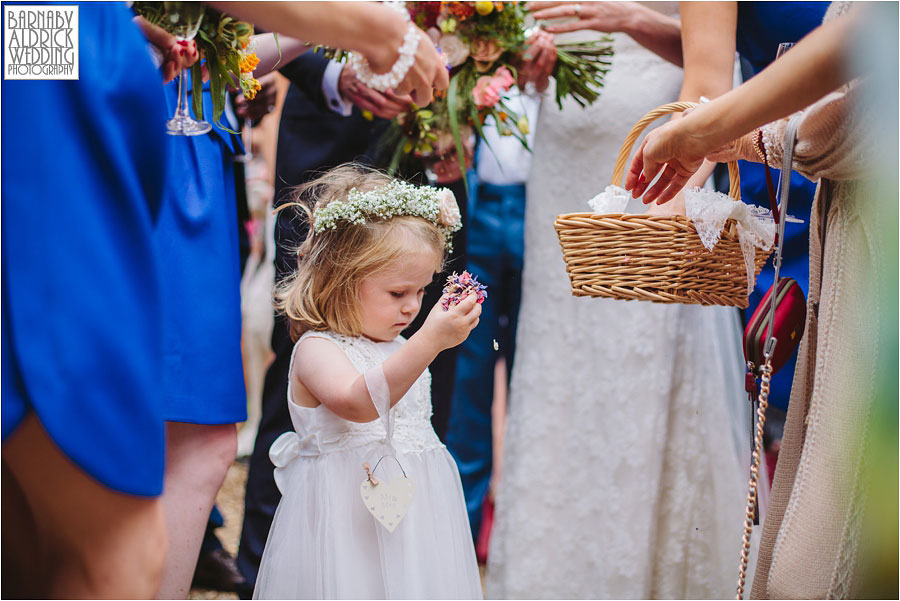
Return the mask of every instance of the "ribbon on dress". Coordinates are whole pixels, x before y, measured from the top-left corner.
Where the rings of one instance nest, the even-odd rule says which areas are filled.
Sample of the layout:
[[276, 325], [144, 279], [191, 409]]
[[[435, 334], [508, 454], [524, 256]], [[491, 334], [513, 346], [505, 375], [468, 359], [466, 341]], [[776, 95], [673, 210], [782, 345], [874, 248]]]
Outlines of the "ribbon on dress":
[[277, 487], [282, 494], [285, 494], [287, 479], [285, 472], [288, 465], [298, 457], [300, 456], [300, 439], [298, 434], [294, 431], [290, 431], [284, 433], [277, 438], [270, 447], [269, 452], [269, 457], [274, 466], [274, 478]]
[[364, 377], [369, 394], [379, 416], [385, 424], [386, 437], [385, 440], [385, 454], [395, 456], [395, 451], [392, 444], [393, 416], [391, 410], [391, 404], [389, 387], [381, 365], [379, 364], [365, 372]]
[[[407, 475], [395, 452], [392, 442], [393, 420], [388, 384], [380, 364], [365, 372], [364, 377], [368, 391], [378, 414], [385, 424], [384, 454], [372, 468], [367, 461], [363, 465], [367, 477], [360, 485], [361, 498], [365, 506], [375, 519], [383, 525], [389, 533], [393, 532], [405, 516], [413, 500], [414, 484]], [[402, 476], [389, 481], [383, 477], [380, 481], [373, 475], [385, 457], [392, 457], [402, 472]]]

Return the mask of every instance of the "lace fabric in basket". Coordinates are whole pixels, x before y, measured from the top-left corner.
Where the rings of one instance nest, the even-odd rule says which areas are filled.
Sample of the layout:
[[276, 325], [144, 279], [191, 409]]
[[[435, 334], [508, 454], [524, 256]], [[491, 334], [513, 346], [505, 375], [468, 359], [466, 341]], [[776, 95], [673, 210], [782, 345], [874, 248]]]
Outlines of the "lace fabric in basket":
[[737, 221], [737, 230], [747, 273], [747, 294], [751, 293], [755, 284], [755, 253], [757, 248], [767, 251], [773, 246], [775, 234], [775, 223], [769, 211], [760, 207], [748, 205], [722, 193], [698, 188], [684, 189], [686, 216], [692, 221], [705, 248], [712, 251], [718, 242], [726, 222], [730, 218]]
[[601, 214], [624, 213], [627, 205], [631, 198], [631, 193], [618, 186], [610, 185], [605, 188], [605, 190], [589, 200], [588, 204], [595, 213]]

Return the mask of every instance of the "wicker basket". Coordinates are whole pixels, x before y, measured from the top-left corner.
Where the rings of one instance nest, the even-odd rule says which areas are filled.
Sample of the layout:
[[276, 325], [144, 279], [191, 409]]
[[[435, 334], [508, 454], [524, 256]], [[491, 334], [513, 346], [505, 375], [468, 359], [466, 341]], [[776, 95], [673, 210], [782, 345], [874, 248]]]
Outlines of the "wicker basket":
[[[604, 297], [627, 300], [647, 300], [655, 302], [748, 307], [747, 276], [735, 221], [729, 218], [713, 251], [704, 248], [692, 222], [682, 215], [600, 214], [585, 212], [559, 215], [554, 224], [560, 241], [573, 295]], [[666, 114], [683, 111], [696, 105], [692, 103], [677, 102], [664, 105], [648, 113], [634, 126], [624, 142], [615, 166], [612, 183], [619, 187], [634, 143], [649, 123]], [[728, 163], [730, 179], [730, 196], [740, 200], [740, 182], [737, 163]], [[755, 260], [757, 276], [770, 253], [757, 250]]]

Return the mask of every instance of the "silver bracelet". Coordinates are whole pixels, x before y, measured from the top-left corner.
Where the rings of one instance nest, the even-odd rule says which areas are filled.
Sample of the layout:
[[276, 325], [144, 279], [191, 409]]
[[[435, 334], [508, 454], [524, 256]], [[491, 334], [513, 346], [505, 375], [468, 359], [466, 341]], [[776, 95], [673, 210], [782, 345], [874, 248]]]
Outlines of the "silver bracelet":
[[[373, 73], [365, 56], [357, 53], [350, 53], [348, 63], [354, 70], [359, 81], [365, 85], [380, 92], [395, 88], [402, 82], [415, 60], [415, 54], [420, 41], [419, 28], [410, 21], [402, 43], [399, 49], [399, 56], [389, 71], [382, 74]], [[408, 21], [409, 16], [405, 9], [400, 9]]]

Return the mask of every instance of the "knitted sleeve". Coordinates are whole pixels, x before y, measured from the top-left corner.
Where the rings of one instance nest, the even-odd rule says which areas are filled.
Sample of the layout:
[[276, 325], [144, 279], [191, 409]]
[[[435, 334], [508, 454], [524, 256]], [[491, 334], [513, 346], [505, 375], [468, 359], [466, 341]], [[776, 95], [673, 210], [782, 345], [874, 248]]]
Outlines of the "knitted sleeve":
[[[813, 181], [823, 178], [837, 181], [857, 179], [862, 176], [868, 154], [866, 136], [867, 128], [863, 126], [860, 105], [860, 85], [845, 91], [835, 92], [826, 96], [803, 111], [794, 153], [793, 169]], [[764, 126], [763, 138], [769, 164], [775, 167], [781, 166], [785, 130], [788, 120], [784, 119]]]

